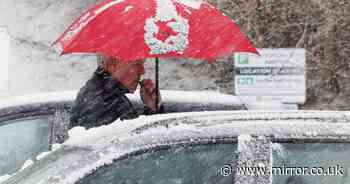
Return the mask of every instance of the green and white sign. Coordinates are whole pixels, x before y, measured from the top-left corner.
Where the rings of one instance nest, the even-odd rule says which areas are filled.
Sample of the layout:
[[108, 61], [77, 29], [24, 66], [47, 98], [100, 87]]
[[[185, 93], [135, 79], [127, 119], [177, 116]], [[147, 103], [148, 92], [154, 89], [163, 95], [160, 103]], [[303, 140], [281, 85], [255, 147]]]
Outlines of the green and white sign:
[[258, 49], [261, 56], [248, 53], [239, 53], [235, 54], [235, 94], [243, 99], [247, 101], [264, 100], [270, 100], [279, 101], [285, 103], [294, 103], [301, 104], [305, 103], [306, 93], [305, 63], [306, 57], [304, 49]]
[[9, 80], [9, 76], [8, 78], [9, 72], [8, 74], [9, 64], [9, 60], [10, 42], [10, 38], [9, 36], [6, 28], [0, 26], [0, 90], [3, 91], [8, 90], [9, 84], [8, 86]]

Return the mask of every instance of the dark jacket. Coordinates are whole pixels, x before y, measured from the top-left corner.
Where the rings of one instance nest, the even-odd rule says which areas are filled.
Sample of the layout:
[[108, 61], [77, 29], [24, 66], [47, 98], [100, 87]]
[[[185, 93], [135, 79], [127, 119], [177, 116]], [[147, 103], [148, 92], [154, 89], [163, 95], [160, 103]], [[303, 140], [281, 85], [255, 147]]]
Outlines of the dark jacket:
[[[120, 118], [120, 120], [137, 118], [139, 115], [137, 111], [133, 106], [125, 94], [129, 92], [122, 84], [111, 78], [110, 74], [104, 71], [100, 65], [94, 73], [92, 78], [86, 82], [86, 84], [81, 88], [71, 111], [70, 127], [78, 126], [82, 126], [88, 128], [109, 124]], [[145, 109], [149, 112], [149, 110]]]

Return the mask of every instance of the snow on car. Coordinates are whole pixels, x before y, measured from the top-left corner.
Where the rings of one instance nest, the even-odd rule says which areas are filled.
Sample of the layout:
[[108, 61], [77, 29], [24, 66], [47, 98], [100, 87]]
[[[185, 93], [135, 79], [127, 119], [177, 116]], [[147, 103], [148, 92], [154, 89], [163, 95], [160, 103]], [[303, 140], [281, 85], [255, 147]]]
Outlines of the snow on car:
[[[193, 112], [143, 116], [137, 119], [122, 121], [117, 121], [112, 124], [86, 130], [81, 127], [76, 127], [69, 131], [70, 138], [58, 149], [4, 182], [6, 184], [35, 184], [39, 183], [64, 184], [110, 183], [118, 181], [120, 183], [229, 183], [235, 182], [242, 183], [288, 183], [292, 182], [319, 183], [323, 181], [330, 183], [348, 182], [347, 170], [350, 166], [348, 156], [350, 137], [350, 112], [312, 111], [285, 111], [277, 112], [255, 111], [216, 111], [214, 112]], [[256, 175], [242, 174], [243, 164], [259, 163], [250, 167], [272, 167], [279, 168], [283, 165], [299, 167], [320, 167], [325, 168], [340, 164], [344, 171], [338, 173], [345, 174], [337, 177], [326, 175], [315, 177], [297, 175], [272, 175], [268, 172], [260, 176]], [[225, 166], [231, 167], [231, 171], [226, 169], [221, 169]]]
[[[48, 93], [28, 95], [16, 97], [10, 97], [1, 101], [0, 106], [0, 176], [5, 175], [11, 175], [23, 167], [26, 161], [31, 160], [35, 162], [44, 156], [53, 149], [55, 143], [63, 142], [66, 138], [67, 130], [69, 128], [69, 112], [78, 91], [65, 91], [63, 92]], [[196, 111], [223, 110], [234, 110], [245, 109], [244, 104], [235, 96], [208, 91], [162, 91], [165, 113], [175, 112]], [[143, 109], [140, 98], [137, 94], [127, 94], [137, 109]]]

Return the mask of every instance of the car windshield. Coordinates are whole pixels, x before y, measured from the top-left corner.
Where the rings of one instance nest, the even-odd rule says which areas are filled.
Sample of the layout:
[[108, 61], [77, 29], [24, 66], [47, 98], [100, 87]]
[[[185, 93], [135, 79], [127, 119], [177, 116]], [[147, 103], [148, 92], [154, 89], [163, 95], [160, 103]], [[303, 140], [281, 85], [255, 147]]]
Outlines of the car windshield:
[[209, 144], [207, 145], [202, 145], [185, 147], [181, 146], [175, 147], [165, 150], [161, 150], [147, 153], [135, 156], [131, 156], [125, 159], [116, 162], [109, 166], [100, 169], [77, 183], [82, 184], [94, 184], [117, 183], [123, 184], [126, 183], [133, 183], [144, 184], [148, 183], [169, 184], [211, 183], [222, 184], [232, 183], [232, 177], [226, 177], [222, 175], [221, 168], [225, 165], [235, 163], [236, 157], [234, 152], [237, 148], [235, 144]]
[[348, 183], [350, 179], [348, 173], [350, 166], [350, 159], [349, 155], [350, 149], [350, 144], [344, 143], [299, 143], [295, 144], [284, 144], [278, 149], [276, 149], [273, 155], [273, 165], [276, 173], [274, 175], [273, 180], [273, 184], [290, 184], [294, 183], [307, 184], [318, 184], [341, 183]]
[[0, 176], [7, 174], [12, 174], [20, 169], [27, 159], [35, 160], [35, 157], [42, 152], [49, 150], [49, 136], [50, 128], [48, 118], [47, 116], [40, 116], [27, 119], [23, 119], [17, 120], [12, 121], [2, 122], [3, 124], [0, 128]]

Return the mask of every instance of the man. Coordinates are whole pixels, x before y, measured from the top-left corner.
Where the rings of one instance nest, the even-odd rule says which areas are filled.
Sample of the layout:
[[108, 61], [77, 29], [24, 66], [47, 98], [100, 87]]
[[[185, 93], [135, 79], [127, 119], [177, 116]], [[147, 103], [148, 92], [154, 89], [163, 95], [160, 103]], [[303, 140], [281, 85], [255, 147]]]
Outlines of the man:
[[[70, 127], [81, 126], [88, 128], [109, 124], [120, 118], [120, 120], [137, 118], [139, 114], [138, 114], [125, 94], [128, 93], [133, 93], [136, 89], [139, 83], [141, 84], [140, 95], [142, 100], [145, 105], [145, 114], [153, 114], [156, 110], [155, 102], [156, 98], [155, 84], [149, 79], [145, 79], [140, 82], [141, 77], [145, 72], [143, 60], [133, 61], [125, 62], [127, 61], [119, 61], [114, 58], [104, 58], [103, 64], [98, 67], [93, 76], [80, 90], [74, 105], [71, 111]], [[157, 107], [160, 108], [160, 102]]]

